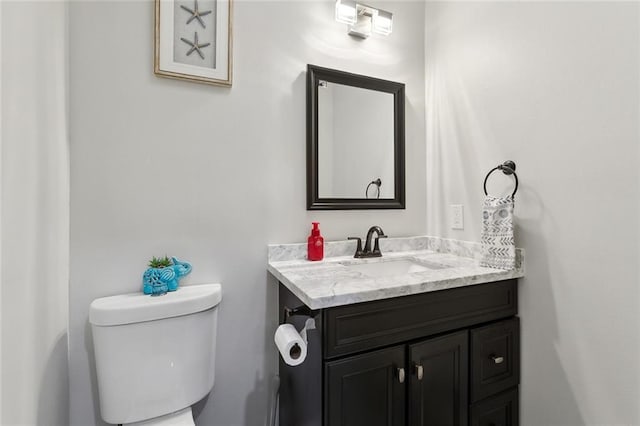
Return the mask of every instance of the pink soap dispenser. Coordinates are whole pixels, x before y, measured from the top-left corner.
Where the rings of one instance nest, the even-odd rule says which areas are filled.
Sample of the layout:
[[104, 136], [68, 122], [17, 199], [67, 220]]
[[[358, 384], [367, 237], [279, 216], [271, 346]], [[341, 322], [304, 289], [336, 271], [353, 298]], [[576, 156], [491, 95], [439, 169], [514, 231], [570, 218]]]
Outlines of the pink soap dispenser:
[[319, 222], [312, 222], [314, 228], [311, 230], [311, 234], [308, 238], [308, 260], [313, 261], [318, 261], [323, 259], [324, 255], [324, 240], [320, 233]]

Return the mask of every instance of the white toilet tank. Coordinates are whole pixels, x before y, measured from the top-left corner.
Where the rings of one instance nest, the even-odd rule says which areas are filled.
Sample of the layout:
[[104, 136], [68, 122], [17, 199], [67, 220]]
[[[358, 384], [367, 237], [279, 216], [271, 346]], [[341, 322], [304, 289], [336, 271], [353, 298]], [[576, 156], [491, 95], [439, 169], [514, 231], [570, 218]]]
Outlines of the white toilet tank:
[[137, 422], [177, 411], [190, 406], [204, 397], [213, 388], [216, 344], [217, 306], [221, 300], [221, 284], [206, 284], [180, 287], [177, 291], [154, 297], [140, 293], [128, 294], [96, 299], [91, 303], [89, 319], [92, 327], [101, 413], [103, 419], [107, 422], [116, 424]]

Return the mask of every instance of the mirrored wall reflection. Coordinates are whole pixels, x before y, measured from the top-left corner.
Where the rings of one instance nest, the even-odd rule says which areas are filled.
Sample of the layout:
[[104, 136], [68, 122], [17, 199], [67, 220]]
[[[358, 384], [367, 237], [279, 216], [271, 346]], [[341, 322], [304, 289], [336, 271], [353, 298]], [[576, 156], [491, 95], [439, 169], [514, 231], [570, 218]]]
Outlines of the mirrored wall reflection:
[[319, 81], [318, 88], [318, 189], [320, 198], [371, 199], [395, 199], [394, 166], [394, 94], [350, 86], [327, 81]]

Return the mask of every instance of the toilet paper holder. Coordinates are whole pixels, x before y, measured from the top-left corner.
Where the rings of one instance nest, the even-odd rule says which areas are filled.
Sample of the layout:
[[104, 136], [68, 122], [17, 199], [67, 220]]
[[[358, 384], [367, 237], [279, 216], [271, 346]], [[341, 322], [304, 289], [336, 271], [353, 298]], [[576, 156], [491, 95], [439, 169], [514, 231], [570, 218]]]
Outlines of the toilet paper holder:
[[319, 310], [313, 310], [305, 305], [301, 305], [294, 308], [290, 308], [285, 306], [283, 310], [283, 319], [282, 323], [285, 324], [290, 317], [298, 315], [301, 316], [307, 316], [312, 318], [318, 315]]
[[[309, 344], [308, 335], [309, 331], [316, 329], [316, 322], [315, 318], [319, 313], [319, 311], [315, 311], [304, 305], [293, 308], [283, 307], [283, 321], [277, 328], [274, 335], [274, 340], [282, 358], [285, 363], [291, 366], [295, 366], [299, 365], [305, 361]], [[306, 317], [304, 324], [300, 330], [298, 326], [287, 322], [289, 318], [296, 315]]]

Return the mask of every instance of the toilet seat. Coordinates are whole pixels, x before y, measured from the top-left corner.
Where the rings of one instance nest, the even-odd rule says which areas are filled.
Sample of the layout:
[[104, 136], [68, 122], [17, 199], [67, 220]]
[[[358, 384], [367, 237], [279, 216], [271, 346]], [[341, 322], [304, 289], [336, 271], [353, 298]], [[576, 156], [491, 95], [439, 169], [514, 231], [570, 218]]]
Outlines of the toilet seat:
[[169, 414], [138, 422], [122, 424], [124, 426], [195, 426], [191, 406], [182, 410]]

